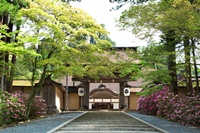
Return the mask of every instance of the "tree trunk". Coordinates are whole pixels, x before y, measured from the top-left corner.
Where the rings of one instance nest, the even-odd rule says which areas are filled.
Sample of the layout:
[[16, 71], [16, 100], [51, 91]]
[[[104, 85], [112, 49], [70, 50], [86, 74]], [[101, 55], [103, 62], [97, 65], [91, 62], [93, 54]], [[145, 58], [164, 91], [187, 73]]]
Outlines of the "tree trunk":
[[3, 17], [0, 13], [0, 25], [2, 25], [3, 19]]
[[[5, 64], [2, 64], [0, 67], [2, 68], [0, 68], [2, 72], [1, 77], [1, 87], [4, 91], [6, 88], [5, 89], [6, 84], [5, 86], [6, 82], [6, 73], [5, 75], [6, 70], [5, 72], [6, 68]], [[1, 22], [3, 25], [7, 25], [8, 27], [9, 19], [9, 15], [2, 15], [1, 18]], [[1, 58], [0, 60], [4, 62], [5, 62], [5, 61], [7, 57], [5, 55], [7, 54], [3, 52], [1, 54], [0, 52], [1, 56], [0, 54]], [[1, 38], [2, 41], [5, 42], [7, 41], [7, 37], [5, 37]]]
[[[9, 91], [7, 92], [12, 93], [12, 83], [13, 77], [11, 75], [11, 70], [8, 64], [9, 62], [9, 54], [7, 51], [5, 57], [5, 62], [7, 63], [6, 67], [5, 67], [7, 72], [5, 81], [5, 85], [6, 91]], [[13, 23], [10, 21], [8, 25], [8, 28], [7, 33], [9, 33], [13, 32]], [[7, 43], [11, 43], [12, 42], [11, 37], [12, 36], [8, 37], [7, 37], [6, 41]]]
[[[9, 74], [9, 78], [10, 79], [6, 80], [6, 87], [7, 89], [6, 90], [11, 93], [12, 93], [12, 88], [14, 76], [14, 67], [16, 63], [16, 56], [14, 53], [12, 56], [11, 62], [12, 66], [10, 67]], [[9, 42], [15, 41], [13, 42], [17, 42], [17, 38], [18, 34], [19, 33], [15, 34], [14, 40], [10, 40], [12, 39], [10, 38], [7, 39], [11, 41]], [[17, 29], [15, 30], [19, 31], [20, 30], [20, 26], [17, 26]], [[12, 28], [13, 30], [13, 23], [12, 26], [10, 25]]]
[[[4, 82], [3, 78], [4, 76], [2, 70], [3, 65], [1, 63], [0, 66], [0, 70], [1, 68], [0, 73], [0, 90], [3, 89], [3, 80]], [[3, 19], [3, 17], [0, 13], [0, 27], [2, 25]], [[2, 57], [3, 57], [2, 53], [0, 53], [0, 61], [4, 60], [3, 59]]]
[[[31, 110], [31, 108], [32, 104], [35, 97], [41, 89], [43, 84], [46, 77], [46, 73], [48, 64], [47, 64], [45, 65], [44, 65], [41, 77], [40, 78], [39, 83], [35, 86], [37, 87], [33, 88], [32, 92], [29, 97], [27, 104], [26, 117], [27, 120], [30, 114]], [[52, 52], [51, 50], [47, 57], [47, 59], [50, 59], [52, 54], [53, 54], [54, 49], [53, 51], [52, 49]], [[35, 65], [35, 71], [37, 69]], [[36, 62], [34, 63], [37, 63], [37, 60], [35, 60]]]
[[191, 66], [190, 57], [191, 59], [190, 52], [191, 50], [190, 45], [189, 38], [185, 37], [184, 42], [184, 46], [185, 60], [185, 73], [186, 83], [186, 87], [188, 92], [192, 92], [192, 81], [191, 70]]
[[177, 79], [176, 64], [176, 50], [175, 52], [176, 41], [174, 37], [172, 36], [174, 36], [174, 32], [173, 31], [169, 31], [166, 35], [166, 42], [165, 46], [167, 51], [169, 54], [167, 58], [168, 63], [168, 67], [170, 78], [171, 76], [170, 83], [169, 87], [171, 92], [175, 94], [178, 94]]
[[197, 95], [198, 94], [200, 93], [199, 84], [198, 76], [197, 65], [196, 60], [195, 47], [195, 39], [192, 39], [192, 50], [193, 58], [194, 66], [194, 70], [196, 82]]
[[46, 64], [43, 70], [43, 72], [40, 78], [40, 80], [36, 87], [32, 90], [32, 92], [29, 97], [27, 104], [26, 117], [26, 119], [28, 119], [31, 111], [31, 107], [34, 99], [35, 97], [41, 89], [45, 79], [47, 66]]
[[[11, 71], [10, 68], [7, 63], [6, 65], [0, 65], [0, 69], [3, 71], [0, 75], [1, 81], [0, 79], [1, 88], [7, 90], [8, 92], [12, 92], [12, 83], [14, 72], [14, 70], [12, 66], [11, 67]], [[8, 31], [7, 31], [8, 33], [13, 31], [13, 25], [15, 25], [11, 22], [11, 18], [12, 19], [10, 14], [8, 12], [7, 14], [3, 13], [1, 14], [0, 15], [0, 25], [7, 25], [8, 27]], [[3, 53], [0, 53], [0, 61], [6, 61], [4, 62], [9, 63], [9, 53], [7, 52]], [[26, 5], [23, 5], [23, 2], [16, 2], [15, 4], [13, 0], [7, 0], [8, 3], [13, 6], [17, 6], [17, 5], [21, 7]], [[12, 41], [11, 38], [12, 37], [5, 37], [1, 39], [3, 41], [9, 43]], [[15, 64], [16, 57], [14, 56], [16, 55], [13, 55], [11, 64]], [[17, 26], [18, 31], [19, 30], [19, 26]], [[16, 36], [19, 34], [16, 34], [15, 39], [16, 42]], [[5, 73], [6, 71], [7, 75]], [[14, 4], [16, 5], [13, 5]]]
[[12, 67], [11, 65], [9, 78], [6, 83], [7, 91], [11, 93], [12, 93], [12, 88], [14, 76], [14, 66], [16, 62], [16, 55], [12, 55], [12, 59], [11, 62], [13, 66]]

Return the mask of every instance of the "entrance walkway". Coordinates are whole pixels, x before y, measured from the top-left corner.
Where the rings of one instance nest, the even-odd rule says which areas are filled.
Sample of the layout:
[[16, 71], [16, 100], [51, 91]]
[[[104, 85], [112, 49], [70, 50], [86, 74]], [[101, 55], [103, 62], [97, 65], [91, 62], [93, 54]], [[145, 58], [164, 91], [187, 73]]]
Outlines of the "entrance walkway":
[[[5, 128], [0, 128], [0, 133], [46, 133], [51, 130], [63, 123], [67, 123], [66, 122], [83, 113], [84, 112], [67, 112], [67, 113], [50, 116], [46, 118], [35, 120], [17, 125]], [[128, 114], [132, 115], [156, 126], [165, 130], [166, 130], [171, 133], [200, 133], [200, 129], [188, 126], [184, 126], [177, 123], [166, 120], [153, 116], [148, 115], [140, 114], [136, 112], [128, 112]], [[126, 130], [125, 133], [127, 133]]]
[[165, 131], [155, 127], [156, 126], [151, 126], [151, 125], [138, 120], [138, 119], [133, 118], [128, 115], [127, 115], [122, 112], [106, 112], [98, 111], [94, 112], [88, 112], [76, 119], [70, 122], [65, 124], [53, 131], [47, 133], [112, 133], [138, 133], [167, 133]]

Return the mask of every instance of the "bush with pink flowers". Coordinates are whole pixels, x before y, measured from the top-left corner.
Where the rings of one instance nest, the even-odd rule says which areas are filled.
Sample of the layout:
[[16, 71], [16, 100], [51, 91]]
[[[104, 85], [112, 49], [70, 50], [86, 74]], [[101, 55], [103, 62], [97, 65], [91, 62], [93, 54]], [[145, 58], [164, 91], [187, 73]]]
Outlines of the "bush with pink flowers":
[[156, 93], [152, 94], [146, 97], [140, 97], [138, 101], [138, 108], [137, 110], [141, 113], [151, 115], [156, 115], [157, 110], [156, 103], [156, 94], [154, 94]]
[[137, 110], [141, 113], [151, 115], [156, 115], [158, 110], [157, 106], [157, 102], [158, 96], [161, 97], [165, 95], [166, 91], [168, 91], [168, 89], [165, 85], [165, 87], [163, 87], [163, 89], [159, 91], [157, 91], [145, 97], [145, 96], [140, 97], [138, 101], [138, 108]]
[[169, 92], [165, 94], [167, 95], [162, 96], [158, 96], [157, 103], [158, 112], [157, 110], [157, 116], [168, 119], [168, 120], [178, 122], [182, 124], [182, 125], [186, 125], [199, 126], [200, 124], [200, 95], [189, 95], [186, 99], [182, 99], [177, 95], [172, 94], [174, 93], [169, 93]]
[[169, 92], [169, 90], [165, 85], [162, 90], [154, 93], [146, 97], [142, 97], [138, 100], [139, 108], [138, 106], [138, 111], [141, 113], [153, 115], [173, 121], [181, 123], [182, 125], [186, 125], [199, 126], [200, 124], [200, 95], [196, 95], [188, 94], [188, 98], [187, 96], [186, 99], [181, 99], [178, 95], [174, 95], [174, 94]]
[[26, 109], [25, 104], [25, 103], [26, 102], [22, 101], [16, 97], [11, 94], [4, 91], [0, 91], [0, 126], [18, 122], [24, 120], [25, 116]]
[[[25, 94], [21, 92], [20, 91], [13, 94], [7, 93], [9, 92], [1, 91], [0, 92], [0, 126], [17, 123], [26, 119], [26, 103], [28, 99], [29, 95]], [[30, 117], [38, 117], [42, 115], [46, 114], [46, 105], [43, 100], [39, 97], [35, 97], [32, 105], [32, 109], [30, 113]]]
[[[31, 110], [29, 116], [29, 117], [33, 118], [31, 117], [38, 117], [42, 115], [45, 115], [47, 110], [47, 107], [45, 103], [45, 99], [44, 101], [40, 96], [35, 96], [35, 98], [33, 100], [32, 107], [31, 105]], [[16, 97], [21, 101], [27, 102], [29, 97], [29, 95], [21, 92], [22, 91], [17, 91], [19, 92], [16, 92], [12, 95]]]
[[44, 100], [39, 96], [35, 96], [35, 97], [32, 104], [30, 113], [30, 117], [38, 117], [44, 115], [46, 115], [47, 111], [47, 105], [45, 104], [45, 100]]

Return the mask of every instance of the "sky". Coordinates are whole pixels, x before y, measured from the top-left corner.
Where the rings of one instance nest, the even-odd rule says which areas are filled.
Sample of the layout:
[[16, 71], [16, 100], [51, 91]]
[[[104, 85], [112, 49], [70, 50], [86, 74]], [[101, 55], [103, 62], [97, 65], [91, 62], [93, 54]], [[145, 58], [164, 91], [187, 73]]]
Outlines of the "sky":
[[89, 14], [100, 24], [105, 24], [105, 26], [106, 30], [110, 33], [109, 37], [114, 41], [116, 42], [116, 46], [121, 47], [128, 47], [141, 46], [145, 46], [147, 45], [146, 41], [137, 39], [133, 34], [127, 31], [119, 31], [119, 29], [116, 25], [115, 19], [118, 19], [123, 11], [126, 9], [130, 8], [130, 4], [127, 4], [122, 7], [118, 10], [113, 10], [111, 11], [109, 10], [113, 8], [111, 7], [115, 7], [120, 4], [116, 3], [110, 3], [109, 0], [83, 0], [80, 2], [71, 2], [70, 5], [72, 5], [74, 7], [80, 8], [82, 9]]

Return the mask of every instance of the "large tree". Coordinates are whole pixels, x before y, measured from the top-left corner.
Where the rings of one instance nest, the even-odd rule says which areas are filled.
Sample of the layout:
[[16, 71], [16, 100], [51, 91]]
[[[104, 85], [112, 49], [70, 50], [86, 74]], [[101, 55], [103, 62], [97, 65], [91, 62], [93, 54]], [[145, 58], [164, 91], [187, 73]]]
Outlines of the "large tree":
[[[89, 76], [96, 79], [100, 76], [113, 76], [114, 66], [112, 62], [106, 57], [104, 52], [109, 49], [112, 45], [106, 38], [102, 38], [102, 36], [107, 36], [108, 32], [100, 25], [90, 16], [82, 10], [75, 8], [73, 8], [69, 5], [59, 0], [51, 0], [47, 1], [41, 0], [28, 0], [29, 4], [29, 8], [24, 8], [19, 11], [18, 16], [23, 22], [23, 32], [19, 35], [21, 40], [23, 40], [27, 49], [35, 50], [40, 56], [34, 57], [30, 55], [24, 55], [21, 61], [32, 73], [30, 79], [32, 86], [37, 78], [39, 82], [35, 87], [33, 86], [32, 92], [30, 96], [29, 101], [27, 104], [27, 118], [30, 111], [33, 98], [38, 94], [46, 77], [50, 75], [57, 78], [63, 76], [67, 74], [81, 77], [85, 76]], [[92, 45], [88, 40], [91, 36], [95, 41]]]
[[180, 40], [180, 44], [183, 46], [184, 54], [184, 64], [186, 83], [187, 90], [190, 91], [192, 90], [191, 62], [191, 48], [193, 38], [197, 38], [199, 35], [198, 36], [199, 30], [199, 24], [198, 22], [200, 19], [198, 11], [199, 6], [200, 6], [198, 1], [193, 1], [187, 0], [189, 1], [174, 1], [166, 3], [166, 4], [170, 5], [170, 8], [166, 11], [165, 16], [166, 19], [167, 17], [167, 23], [166, 21], [162, 21], [164, 27], [165, 27], [174, 31], [174, 36]]
[[[1, 56], [0, 56], [2, 60], [0, 60], [0, 64], [1, 68], [0, 70], [1, 78], [1, 84], [0, 88], [3, 89], [5, 89], [5, 84], [6, 82], [6, 88], [10, 88], [5, 90], [11, 92], [12, 90], [12, 82], [14, 74], [15, 64], [17, 55], [18, 56], [23, 55], [25, 54], [30, 55], [34, 57], [39, 55], [34, 52], [36, 51], [24, 49], [23, 44], [20, 40], [16, 42], [17, 41], [8, 42], [4, 40], [6, 38], [8, 38], [14, 36], [20, 32], [18, 31], [12, 32], [8, 32], [9, 27], [6, 26], [8, 25], [0, 25], [0, 39], [4, 38], [3, 40], [0, 40], [0, 50]], [[5, 61], [5, 54], [10, 55], [8, 58], [12, 60], [8, 62]], [[6, 68], [8, 69], [5, 69]]]
[[[168, 56], [167, 57], [169, 74], [171, 78], [170, 86], [170, 90], [176, 94], [178, 93], [177, 85], [177, 81], [176, 54], [176, 48], [177, 44], [184, 44], [185, 48], [188, 49], [188, 38], [196, 37], [199, 30], [199, 16], [197, 16], [199, 7], [199, 2], [197, 1], [190, 2], [190, 1], [163, 0], [158, 2], [148, 2], [148, 4], [141, 5], [135, 6], [130, 7], [130, 9], [123, 12], [119, 20], [119, 24], [122, 29], [127, 29], [132, 31], [132, 33], [141, 36], [145, 38], [152, 35], [156, 31], [160, 31], [163, 44], [164, 44], [165, 48], [168, 52]], [[190, 59], [188, 51], [185, 50], [185, 63], [187, 67], [185, 67], [187, 75], [190, 75], [191, 71], [190, 66], [187, 65], [190, 63], [189, 59]], [[186, 76], [190, 78], [192, 76]], [[188, 87], [190, 83], [192, 83], [188, 82]]]
[[[20, 0], [0, 0], [0, 25], [5, 25], [9, 28], [7, 28], [5, 33], [4, 33], [3, 33], [5, 36], [4, 35], [1, 39], [3, 42], [13, 44], [14, 47], [18, 47], [19, 45], [19, 43], [17, 43], [17, 38], [18, 32], [14, 32], [20, 30], [20, 25], [16, 20], [16, 15], [19, 10], [23, 7], [24, 7], [28, 6], [26, 1]], [[1, 77], [1, 87], [9, 92], [12, 92], [12, 83], [14, 72], [14, 67], [16, 60], [16, 54], [11, 53], [8, 51], [0, 51], [0, 58], [1, 62], [4, 62], [4, 64], [0, 66], [1, 70], [3, 70], [0, 77]], [[11, 33], [12, 31], [13, 33], [12, 35], [6, 36], [5, 34], [6, 33]], [[15, 44], [12, 43], [15, 42]]]

